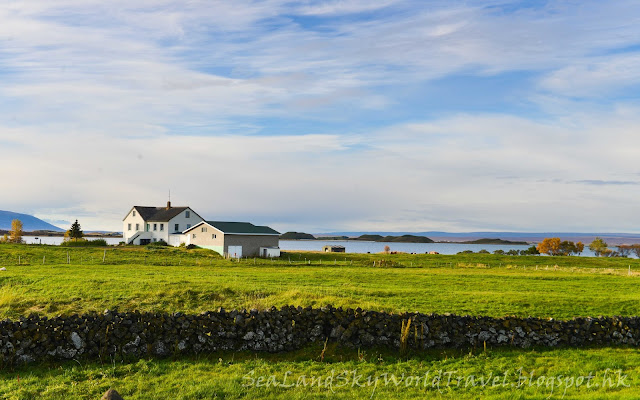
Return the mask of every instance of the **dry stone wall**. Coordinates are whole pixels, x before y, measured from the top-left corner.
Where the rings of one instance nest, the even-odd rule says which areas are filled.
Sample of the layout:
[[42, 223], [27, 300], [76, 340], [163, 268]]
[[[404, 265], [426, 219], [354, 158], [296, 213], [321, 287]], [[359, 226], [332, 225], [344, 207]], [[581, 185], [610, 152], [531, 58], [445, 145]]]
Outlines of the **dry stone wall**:
[[564, 321], [548, 319], [509, 317], [498, 318], [411, 313], [399, 314], [330, 307], [306, 308], [288, 306], [280, 309], [241, 311], [226, 311], [222, 309], [197, 315], [106, 311], [101, 314], [48, 318], [33, 316], [12, 320], [0, 321], [0, 363], [6, 365], [47, 360], [129, 358], [244, 350], [274, 352], [290, 351], [315, 342], [323, 343], [327, 340], [352, 348], [382, 347], [423, 349], [434, 348], [461, 348], [487, 345], [492, 347], [499, 346], [525, 347], [640, 345], [640, 317], [614, 317], [580, 318]]

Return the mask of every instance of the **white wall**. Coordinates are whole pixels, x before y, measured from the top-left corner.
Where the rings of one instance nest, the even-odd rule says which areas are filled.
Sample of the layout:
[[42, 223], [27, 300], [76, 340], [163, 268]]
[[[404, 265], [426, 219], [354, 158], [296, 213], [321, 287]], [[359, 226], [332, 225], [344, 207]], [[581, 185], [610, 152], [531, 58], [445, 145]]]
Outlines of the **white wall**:
[[[128, 240], [138, 232], [135, 229], [135, 224], [138, 223], [140, 232], [144, 232], [147, 223], [149, 226], [149, 235], [145, 235], [144, 238], [149, 238], [153, 241], [163, 240], [168, 243], [176, 246], [180, 243], [174, 244], [176, 241], [169, 238], [171, 234], [175, 233], [175, 224], [179, 224], [179, 231], [181, 232], [187, 229], [187, 225], [193, 226], [204, 220], [201, 218], [189, 208], [188, 208], [169, 221], [155, 221], [151, 220], [144, 222], [137, 212], [135, 218], [132, 210], [123, 222], [123, 234], [125, 243], [128, 243]], [[132, 223], [132, 227], [131, 231], [128, 230], [128, 223]], [[160, 230], [161, 223], [164, 225], [164, 229]], [[190, 217], [186, 217], [188, 210]], [[156, 224], [156, 230], [154, 231], [154, 224]]]
[[[139, 224], [139, 230], [144, 232], [144, 221], [137, 211], [131, 210], [123, 222], [123, 234], [124, 242], [127, 243], [129, 239], [137, 233], [136, 229], [136, 224]], [[128, 224], [131, 224], [131, 230], [128, 230]], [[133, 215], [135, 211], [135, 216]]]

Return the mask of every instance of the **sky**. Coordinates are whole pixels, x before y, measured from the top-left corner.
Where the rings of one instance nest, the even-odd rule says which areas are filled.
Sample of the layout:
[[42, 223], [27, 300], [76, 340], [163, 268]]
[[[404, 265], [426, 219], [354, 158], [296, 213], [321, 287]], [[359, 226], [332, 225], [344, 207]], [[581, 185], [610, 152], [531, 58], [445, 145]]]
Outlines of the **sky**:
[[640, 232], [640, 17], [638, 0], [513, 1], [469, 0], [219, 1], [129, 0], [0, 0], [0, 209], [32, 214], [65, 229], [77, 218], [85, 230], [122, 230], [122, 220], [133, 205], [163, 206], [170, 192], [173, 206], [189, 206], [207, 220], [249, 221], [285, 232], [402, 231]]

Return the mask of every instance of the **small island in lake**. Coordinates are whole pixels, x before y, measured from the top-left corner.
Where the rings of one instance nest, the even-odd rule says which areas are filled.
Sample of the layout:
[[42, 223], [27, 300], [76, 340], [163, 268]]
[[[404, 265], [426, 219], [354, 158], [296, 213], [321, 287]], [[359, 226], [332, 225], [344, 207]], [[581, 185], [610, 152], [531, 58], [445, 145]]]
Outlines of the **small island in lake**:
[[523, 241], [512, 241], [494, 238], [484, 238], [471, 241], [457, 242], [463, 244], [481, 244], [502, 245], [528, 245], [528, 243]]
[[312, 235], [307, 233], [299, 232], [287, 232], [285, 233], [280, 235], [280, 239], [283, 240], [316, 240], [316, 238]]

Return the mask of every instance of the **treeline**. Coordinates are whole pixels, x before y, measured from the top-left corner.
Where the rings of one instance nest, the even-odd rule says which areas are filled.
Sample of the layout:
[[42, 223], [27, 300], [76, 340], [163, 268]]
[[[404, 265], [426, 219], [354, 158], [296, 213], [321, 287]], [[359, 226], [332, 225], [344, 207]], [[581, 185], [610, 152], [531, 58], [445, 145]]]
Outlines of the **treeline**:
[[[88, 240], [84, 238], [85, 235], [77, 219], [64, 234], [64, 241], [59, 246], [76, 247], [107, 246], [106, 240], [102, 239]], [[12, 222], [12, 230], [0, 237], [0, 243], [13, 243], [17, 244], [24, 243], [23, 236], [24, 234], [22, 221], [15, 219]]]
[[[563, 241], [559, 238], [546, 238], [538, 244], [537, 248], [540, 253], [547, 254], [553, 256], [564, 256], [576, 254], [580, 254], [584, 251], [585, 245], [581, 242]], [[626, 245], [621, 245], [615, 246], [616, 250], [609, 248], [609, 245], [602, 239], [597, 237], [589, 244], [588, 248], [594, 253], [596, 257], [627, 257], [633, 254], [640, 259], [640, 244]]]
[[[540, 253], [535, 246], [532, 246], [527, 249], [523, 250], [519, 250], [513, 249], [506, 251], [500, 249], [494, 250], [493, 254], [500, 255], [505, 255], [516, 256], [523, 255], [521, 256], [528, 255], [539, 255]], [[476, 254], [473, 250], [466, 250], [456, 253], [460, 255], [463, 254]], [[483, 249], [479, 251], [478, 250], [477, 254], [492, 254], [488, 251], [489, 250]]]

